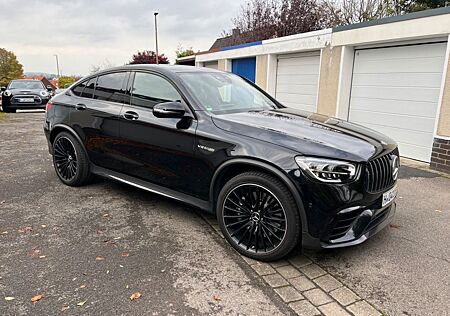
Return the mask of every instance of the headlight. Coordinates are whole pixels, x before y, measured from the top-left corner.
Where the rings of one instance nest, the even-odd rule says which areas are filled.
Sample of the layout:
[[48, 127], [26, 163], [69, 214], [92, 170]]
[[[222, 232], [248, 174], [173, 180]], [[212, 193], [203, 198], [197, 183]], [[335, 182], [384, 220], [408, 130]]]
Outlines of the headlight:
[[40, 90], [40, 94], [42, 97], [46, 97], [49, 96], [49, 93], [46, 91], [42, 90], [41, 92]]
[[10, 90], [5, 90], [3, 93], [3, 95], [7, 97], [11, 96], [11, 94], [12, 94]]
[[295, 158], [295, 159], [300, 168], [304, 170], [308, 174], [312, 177], [318, 180], [323, 182], [334, 183], [341, 183], [351, 181], [356, 179], [357, 175], [357, 165], [347, 162], [327, 159], [319, 158], [305, 157], [299, 156]]

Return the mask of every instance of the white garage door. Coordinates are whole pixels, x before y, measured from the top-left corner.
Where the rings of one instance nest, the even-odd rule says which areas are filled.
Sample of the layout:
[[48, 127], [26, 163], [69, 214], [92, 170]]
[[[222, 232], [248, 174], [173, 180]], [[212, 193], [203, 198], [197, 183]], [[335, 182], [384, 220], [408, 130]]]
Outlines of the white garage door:
[[207, 68], [218, 69], [218, 61], [212, 61], [208, 62], [204, 62], [203, 66]]
[[278, 101], [287, 106], [313, 112], [316, 112], [317, 94], [320, 66], [320, 52], [313, 53], [293, 54], [278, 56], [278, 62], [276, 82], [276, 92], [275, 96]]
[[372, 49], [356, 50], [355, 54], [349, 115], [349, 120], [372, 128], [389, 136], [398, 142], [401, 155], [406, 157], [429, 162], [432, 148], [435, 120], [438, 104], [446, 50], [446, 43], [426, 44]]

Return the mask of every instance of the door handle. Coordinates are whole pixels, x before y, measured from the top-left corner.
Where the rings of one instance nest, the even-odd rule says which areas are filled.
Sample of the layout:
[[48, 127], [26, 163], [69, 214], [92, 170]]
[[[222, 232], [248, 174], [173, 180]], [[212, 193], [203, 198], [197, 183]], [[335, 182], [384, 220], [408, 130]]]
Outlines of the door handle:
[[82, 111], [87, 109], [85, 108], [87, 108], [85, 104], [80, 104], [82, 103], [78, 104], [75, 106], [76, 110]]
[[136, 120], [140, 117], [139, 116], [136, 112], [130, 111], [128, 111], [123, 114], [123, 117], [128, 120]]

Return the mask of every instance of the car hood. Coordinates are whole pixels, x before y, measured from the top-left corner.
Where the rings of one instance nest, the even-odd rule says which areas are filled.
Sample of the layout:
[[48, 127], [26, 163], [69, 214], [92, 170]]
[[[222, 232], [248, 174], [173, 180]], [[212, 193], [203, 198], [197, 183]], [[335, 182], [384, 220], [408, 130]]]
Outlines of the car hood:
[[387, 136], [362, 126], [338, 119], [314, 113], [288, 108], [283, 109], [227, 114], [213, 116], [212, 120], [218, 128], [288, 148], [297, 152], [302, 155], [325, 157], [357, 162], [366, 161], [383, 151], [396, 149], [396, 143]]
[[42, 91], [46, 91], [43, 89], [14, 89], [10, 90], [12, 95], [28, 95], [26, 94], [33, 95], [37, 95]]

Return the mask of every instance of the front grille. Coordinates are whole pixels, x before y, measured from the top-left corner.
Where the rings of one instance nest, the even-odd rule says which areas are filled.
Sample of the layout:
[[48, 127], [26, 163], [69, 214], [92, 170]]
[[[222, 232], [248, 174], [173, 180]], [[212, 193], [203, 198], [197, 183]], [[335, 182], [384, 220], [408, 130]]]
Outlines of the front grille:
[[[16, 95], [11, 99], [11, 103], [20, 104], [41, 104], [42, 102], [42, 100], [40, 96], [34, 95]], [[33, 103], [27, 102], [19, 102], [18, 98], [19, 99], [23, 99], [21, 98], [32, 98], [34, 99]]]
[[395, 179], [393, 177], [393, 173], [392, 158], [394, 154], [398, 156], [398, 152], [396, 149], [395, 151], [373, 160], [369, 161], [366, 170], [366, 179], [365, 179], [367, 191], [372, 193], [379, 192], [386, 189], [390, 187], [395, 183]]

